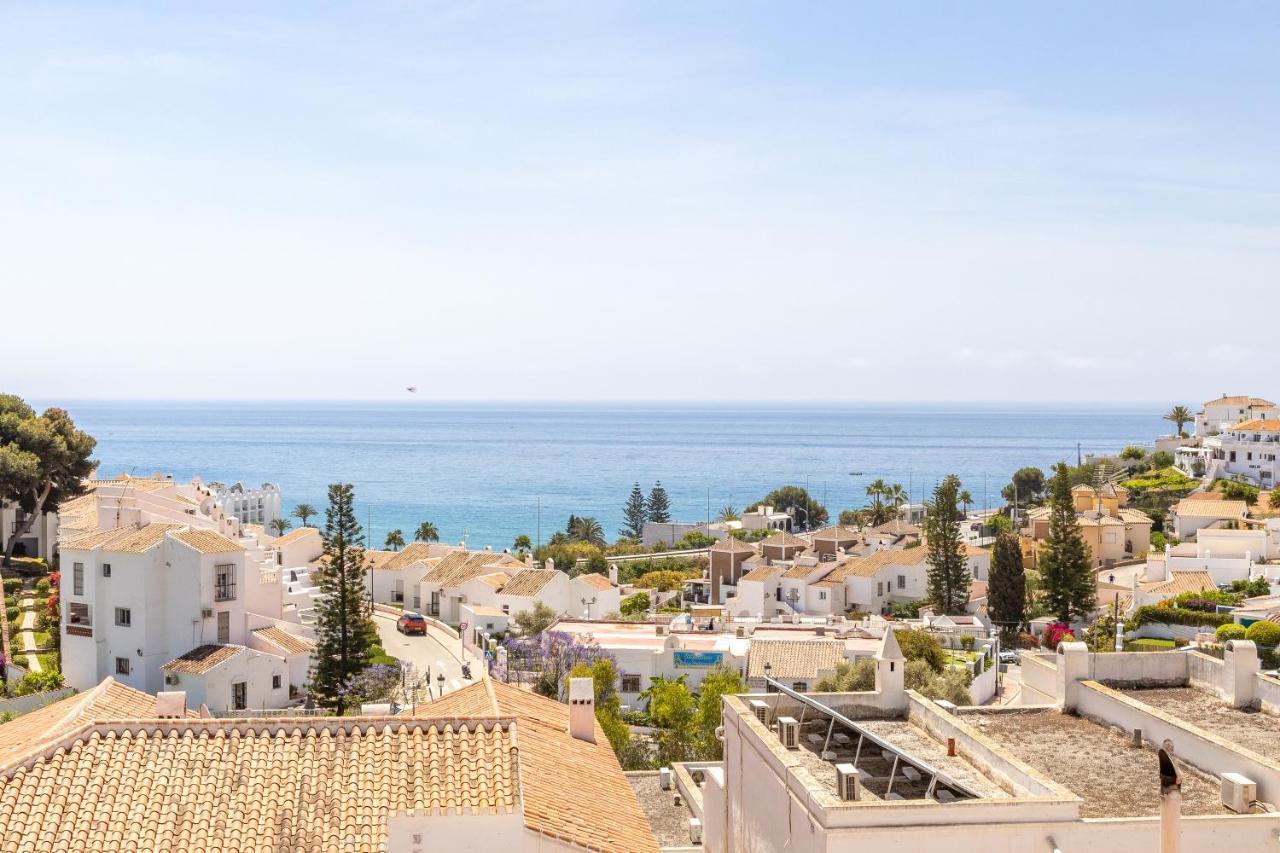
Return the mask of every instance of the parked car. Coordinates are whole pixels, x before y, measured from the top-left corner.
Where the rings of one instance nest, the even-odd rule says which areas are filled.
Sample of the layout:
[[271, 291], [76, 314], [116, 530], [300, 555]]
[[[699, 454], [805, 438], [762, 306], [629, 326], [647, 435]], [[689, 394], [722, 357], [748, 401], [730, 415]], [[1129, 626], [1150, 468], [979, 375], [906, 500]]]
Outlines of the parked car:
[[407, 635], [412, 634], [426, 635], [427, 631], [427, 622], [424, 616], [420, 614], [411, 612], [406, 612], [397, 619], [397, 629], [402, 633]]
[[1019, 664], [1019, 656], [1016, 651], [1008, 650], [1002, 650], [999, 654], [999, 662], [1003, 664]]

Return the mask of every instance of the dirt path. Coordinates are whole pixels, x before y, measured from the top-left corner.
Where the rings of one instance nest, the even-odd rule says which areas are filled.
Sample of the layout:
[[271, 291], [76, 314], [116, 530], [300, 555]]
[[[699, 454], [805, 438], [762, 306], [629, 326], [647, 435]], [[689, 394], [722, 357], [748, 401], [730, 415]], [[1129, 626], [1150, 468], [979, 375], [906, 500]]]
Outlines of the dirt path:
[[19, 635], [21, 637], [22, 649], [26, 654], [28, 671], [35, 673], [44, 671], [38, 656], [34, 651], [37, 647], [35, 640], [35, 635], [37, 616], [35, 599], [26, 596], [21, 602], [22, 614]]

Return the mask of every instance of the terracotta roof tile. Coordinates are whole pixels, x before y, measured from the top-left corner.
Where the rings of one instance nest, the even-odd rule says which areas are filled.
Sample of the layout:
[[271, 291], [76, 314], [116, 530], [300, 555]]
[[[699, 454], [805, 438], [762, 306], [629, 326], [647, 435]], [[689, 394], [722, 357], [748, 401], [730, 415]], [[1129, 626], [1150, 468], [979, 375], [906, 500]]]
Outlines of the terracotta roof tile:
[[1178, 516], [1184, 518], [1243, 518], [1248, 510], [1245, 501], [1212, 500], [1185, 498], [1173, 506], [1172, 511]]
[[[488, 678], [419, 708], [420, 713], [467, 716], [486, 713], [515, 718], [518, 731], [525, 825], [528, 829], [555, 838], [561, 838], [590, 850], [655, 853], [659, 848], [639, 803], [598, 723], [595, 728], [595, 744], [568, 735], [569, 706]], [[577, 790], [590, 792], [590, 796], [565, 796], [568, 779]]]
[[614, 589], [613, 585], [606, 576], [594, 573], [585, 573], [573, 579], [593, 589], [600, 591], [608, 591]]
[[238, 645], [230, 645], [207, 644], [198, 647], [163, 665], [162, 669], [166, 671], [200, 675], [208, 672], [219, 665], [229, 660], [246, 648]]
[[1160, 582], [1146, 583], [1140, 585], [1144, 592], [1177, 595], [1188, 592], [1198, 592], [1204, 590], [1217, 590], [1212, 578], [1207, 571], [1172, 571], [1168, 580]]
[[241, 551], [245, 550], [242, 546], [219, 533], [209, 530], [190, 529], [173, 532], [171, 536], [203, 554], [211, 554]]
[[302, 526], [288, 532], [281, 536], [274, 539], [272, 544], [277, 545], [285, 545], [293, 543], [313, 534], [319, 537], [320, 533], [317, 528], [305, 526]]
[[785, 570], [781, 566], [760, 566], [741, 576], [738, 582], [747, 581], [757, 581], [762, 582], [770, 580], [783, 574]]
[[[387, 813], [417, 809], [428, 813], [512, 813], [520, 808], [520, 764], [527, 762], [515, 723], [495, 719], [439, 720], [390, 718], [284, 719], [264, 720], [182, 720], [91, 724], [4, 770], [0, 798], [0, 838], [30, 850], [164, 850], [217, 851], [308, 850], [381, 851], [387, 848]], [[553, 823], [551, 829], [567, 836], [575, 828]]]
[[752, 640], [748, 654], [747, 671], [748, 678], [764, 678], [764, 664], [771, 663], [770, 676], [779, 680], [816, 678], [819, 673], [835, 669], [837, 663], [845, 660], [845, 644], [836, 640]]
[[502, 595], [522, 596], [523, 597], [534, 596], [561, 573], [556, 570], [548, 570], [527, 568], [517, 572], [501, 590]]
[[750, 545], [732, 536], [727, 537], [727, 538], [720, 540], [710, 548], [710, 551], [721, 553], [753, 553], [757, 550]]
[[257, 629], [251, 632], [257, 637], [289, 654], [301, 654], [313, 652], [316, 645], [313, 640], [293, 634], [277, 626]]

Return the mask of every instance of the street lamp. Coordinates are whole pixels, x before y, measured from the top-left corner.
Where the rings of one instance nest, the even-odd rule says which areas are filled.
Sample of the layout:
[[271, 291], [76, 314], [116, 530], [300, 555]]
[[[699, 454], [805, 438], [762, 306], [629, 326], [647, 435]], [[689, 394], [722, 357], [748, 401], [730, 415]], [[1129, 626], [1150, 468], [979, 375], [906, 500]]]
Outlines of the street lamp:
[[596, 604], [597, 600], [596, 596], [591, 598], [592, 599], [582, 598], [581, 602], [584, 606], [584, 617], [588, 620], [590, 620], [590, 606]]

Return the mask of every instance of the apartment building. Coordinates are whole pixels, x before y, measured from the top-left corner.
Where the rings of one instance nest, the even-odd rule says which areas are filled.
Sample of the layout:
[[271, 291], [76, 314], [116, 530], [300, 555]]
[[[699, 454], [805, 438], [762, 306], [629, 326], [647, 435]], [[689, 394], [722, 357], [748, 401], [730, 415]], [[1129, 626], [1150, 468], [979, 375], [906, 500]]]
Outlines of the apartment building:
[[1263, 489], [1271, 489], [1280, 477], [1280, 464], [1276, 463], [1280, 451], [1280, 419], [1273, 415], [1269, 418], [1255, 417], [1225, 427], [1217, 434], [1204, 439], [1203, 446], [1208, 452], [1209, 475], [1244, 480]]
[[1201, 411], [1194, 416], [1194, 433], [1196, 437], [1205, 438], [1221, 432], [1235, 424], [1255, 419], [1269, 421], [1280, 419], [1280, 408], [1275, 403], [1261, 398], [1246, 396], [1224, 396], [1204, 403]]

